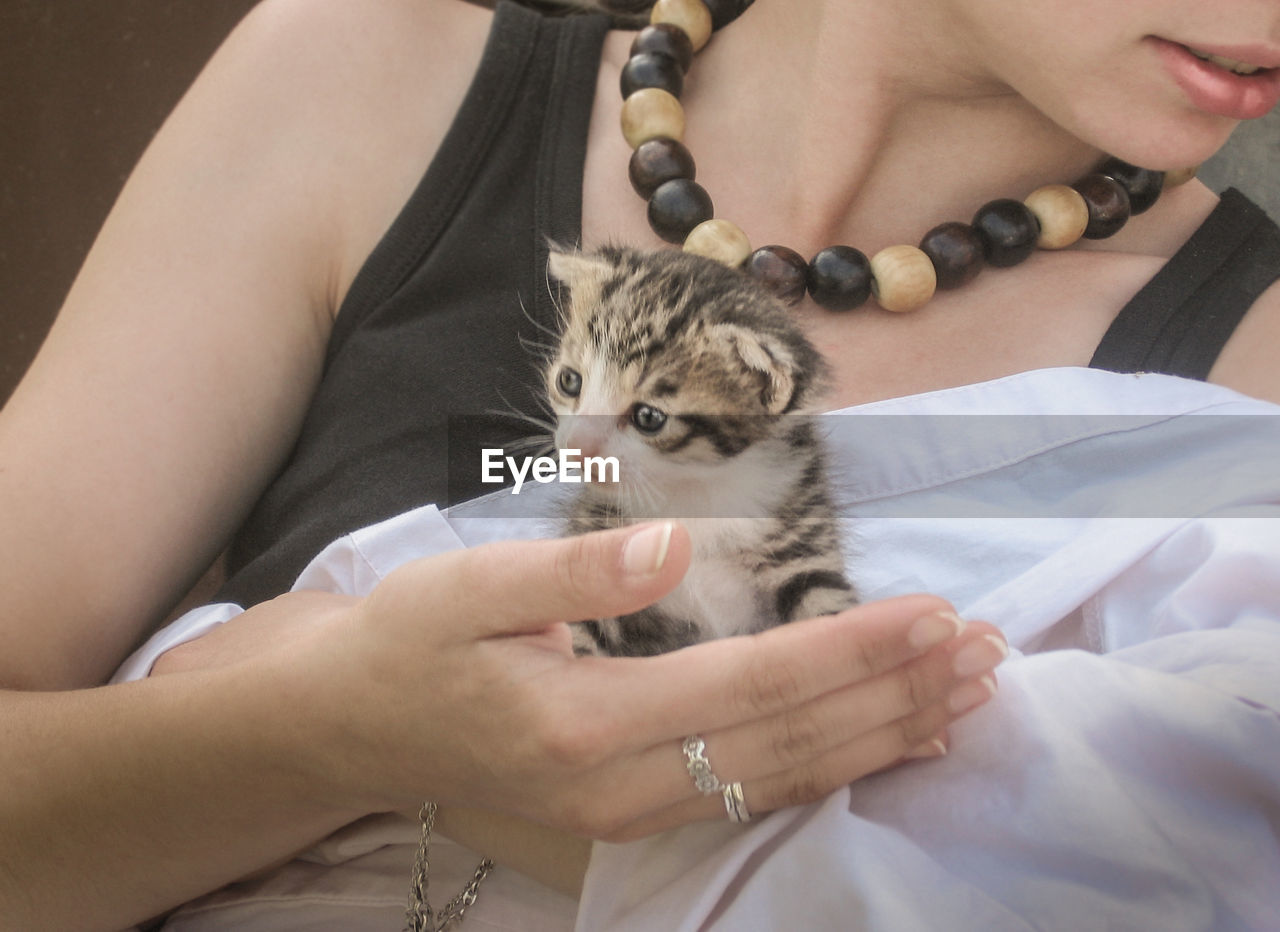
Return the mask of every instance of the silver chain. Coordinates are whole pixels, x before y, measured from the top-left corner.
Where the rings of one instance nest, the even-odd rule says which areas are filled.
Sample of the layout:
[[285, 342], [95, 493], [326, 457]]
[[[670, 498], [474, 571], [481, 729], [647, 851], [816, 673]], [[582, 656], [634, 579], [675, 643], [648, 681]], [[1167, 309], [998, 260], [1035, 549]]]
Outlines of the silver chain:
[[476, 902], [479, 886], [494, 866], [494, 861], [485, 857], [477, 867], [472, 878], [461, 891], [437, 913], [430, 906], [428, 900], [429, 868], [428, 854], [431, 836], [438, 808], [435, 803], [428, 802], [423, 804], [419, 815], [422, 825], [421, 837], [412, 872], [406, 917], [406, 928], [412, 932], [443, 932], [455, 923], [461, 923], [467, 909]]

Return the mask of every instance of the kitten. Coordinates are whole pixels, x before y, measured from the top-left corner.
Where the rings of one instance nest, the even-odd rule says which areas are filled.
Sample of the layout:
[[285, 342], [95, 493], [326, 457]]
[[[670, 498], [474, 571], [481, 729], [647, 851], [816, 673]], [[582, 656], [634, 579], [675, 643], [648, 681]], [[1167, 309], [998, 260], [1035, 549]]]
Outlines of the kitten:
[[740, 272], [714, 261], [676, 251], [644, 252], [608, 247], [595, 253], [552, 251], [548, 270], [568, 292], [562, 336], [545, 375], [549, 400], [557, 419], [555, 447], [581, 451], [581, 456], [617, 457], [620, 467], [617, 483], [585, 483], [570, 505], [566, 531], [580, 533], [661, 518], [678, 518], [688, 527], [693, 543], [692, 565], [682, 583], [659, 603], [633, 614], [574, 625], [574, 650], [580, 654], [651, 655], [712, 638], [759, 631], [782, 622], [839, 612], [857, 601], [845, 576], [839, 529], [828, 490], [822, 442], [808, 413], [823, 379], [824, 362], [794, 323], [783, 305]]

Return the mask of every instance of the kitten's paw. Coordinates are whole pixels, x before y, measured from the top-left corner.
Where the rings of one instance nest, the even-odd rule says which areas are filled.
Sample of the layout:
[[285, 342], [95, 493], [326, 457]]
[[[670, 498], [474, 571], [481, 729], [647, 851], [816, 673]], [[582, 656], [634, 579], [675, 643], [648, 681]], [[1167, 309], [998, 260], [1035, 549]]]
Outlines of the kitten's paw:
[[596, 638], [596, 634], [599, 630], [599, 623], [593, 621], [570, 624], [572, 649], [575, 656], [603, 656], [605, 651]]
[[[783, 615], [784, 622], [837, 614], [857, 604], [859, 600], [853, 588], [841, 578], [838, 583], [829, 584], [825, 583], [810, 586], [791, 601]], [[844, 583], [843, 589], [839, 584]]]

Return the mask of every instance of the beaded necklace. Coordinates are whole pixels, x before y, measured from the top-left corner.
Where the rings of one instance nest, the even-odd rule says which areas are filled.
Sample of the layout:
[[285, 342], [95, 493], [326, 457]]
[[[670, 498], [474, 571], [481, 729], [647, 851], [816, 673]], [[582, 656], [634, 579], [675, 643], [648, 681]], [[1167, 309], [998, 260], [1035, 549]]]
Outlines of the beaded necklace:
[[807, 260], [786, 246], [772, 245], [753, 250], [744, 232], [732, 222], [714, 217], [713, 200], [697, 181], [694, 159], [682, 142], [686, 122], [679, 98], [694, 54], [708, 42], [713, 31], [740, 14], [753, 0], [657, 0], [650, 13], [650, 24], [638, 33], [621, 74], [623, 135], [632, 149], [628, 175], [637, 193], [648, 200], [648, 221], [658, 236], [689, 251], [741, 268], [789, 304], [799, 303], [807, 292], [819, 306], [832, 311], [851, 310], [873, 297], [883, 309], [902, 313], [923, 307], [938, 289], [954, 289], [972, 280], [984, 266], [1009, 267], [1024, 261], [1036, 249], [1062, 249], [1083, 238], [1102, 239], [1117, 233], [1132, 215], [1141, 214], [1155, 203], [1164, 187], [1191, 179], [1196, 169], [1165, 174], [1108, 157], [1093, 171], [1072, 184], [1051, 184], [1035, 190], [1023, 200], [999, 199], [981, 206], [969, 223], [946, 222], [927, 232], [918, 245], [892, 245], [869, 257], [850, 245], [831, 245]]

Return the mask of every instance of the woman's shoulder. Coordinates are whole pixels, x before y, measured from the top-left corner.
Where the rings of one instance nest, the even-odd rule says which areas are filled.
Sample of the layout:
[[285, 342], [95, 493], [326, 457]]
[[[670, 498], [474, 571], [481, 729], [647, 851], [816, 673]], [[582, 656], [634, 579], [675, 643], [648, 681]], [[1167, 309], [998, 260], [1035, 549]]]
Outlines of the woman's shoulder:
[[348, 105], [376, 116], [382, 101], [411, 98], [425, 105], [429, 114], [433, 103], [454, 85], [467, 82], [479, 58], [493, 18], [492, 10], [461, 0], [363, 0], [358, 4], [336, 0], [264, 0], [245, 17], [219, 54], [249, 74], [265, 81], [258, 87], [267, 98], [291, 94], [306, 97], [326, 109]]
[[1276, 280], [1254, 303], [1224, 347], [1210, 374], [1210, 381], [1229, 387], [1248, 395], [1280, 404], [1280, 370], [1274, 362], [1280, 349], [1280, 280]]
[[[1227, 191], [1221, 198], [1196, 182], [1179, 191], [1186, 193], [1178, 223], [1166, 224], [1181, 248], [1171, 258], [1169, 272], [1180, 272], [1187, 283], [1183, 290], [1195, 288], [1194, 305], [1202, 315], [1225, 315], [1242, 314], [1209, 371], [1208, 380], [1264, 400], [1280, 403], [1280, 371], [1273, 362], [1280, 343], [1280, 232], [1265, 212], [1237, 192]], [[1179, 238], [1189, 227], [1193, 232], [1182, 243]]]
[[299, 172], [310, 172], [309, 186], [324, 193], [332, 222], [340, 228], [341, 255], [335, 258], [330, 303], [334, 313], [363, 261], [414, 190], [453, 121], [481, 59], [494, 16], [493, 10], [458, 0], [266, 0], [248, 15], [220, 52], [230, 78], [227, 105], [241, 107], [239, 126], [247, 145], [262, 146], [261, 138], [250, 138], [258, 129], [270, 136]]
[[380, 51], [394, 55], [415, 51], [418, 58], [440, 58], [442, 64], [462, 50], [457, 43], [484, 36], [493, 17], [493, 10], [470, 0], [363, 0], [358, 5], [342, 0], [263, 0], [245, 18], [239, 30], [268, 43], [279, 43], [278, 51], [301, 50], [305, 43], [319, 43], [318, 50], [341, 54], [342, 50], [359, 53], [364, 42], [378, 39]]

